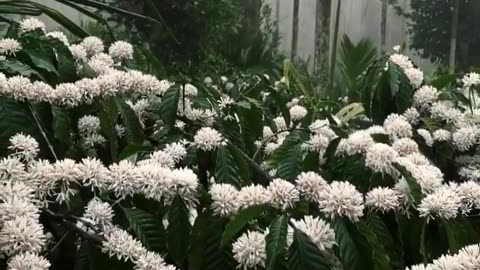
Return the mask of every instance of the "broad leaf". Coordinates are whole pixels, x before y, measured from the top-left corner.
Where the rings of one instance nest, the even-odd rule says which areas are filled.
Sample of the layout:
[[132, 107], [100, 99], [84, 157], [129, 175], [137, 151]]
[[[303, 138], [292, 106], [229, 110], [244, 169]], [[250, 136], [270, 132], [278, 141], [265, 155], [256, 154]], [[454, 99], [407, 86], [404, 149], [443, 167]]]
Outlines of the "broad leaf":
[[[309, 269], [322, 270], [326, 270], [330, 269], [330, 268], [326, 260], [316, 245], [302, 232], [296, 229], [295, 229], [293, 237], [293, 242], [289, 250], [288, 267], [289, 270], [304, 270]], [[350, 268], [353, 269], [358, 269], [356, 268]]]
[[269, 210], [271, 208], [267, 205], [256, 205], [242, 210], [233, 217], [233, 218], [227, 225], [224, 232], [223, 232], [221, 244], [223, 246], [227, 245], [234, 237], [238, 235], [249, 222], [258, 217], [262, 215], [264, 212]]
[[179, 95], [180, 97], [179, 88], [175, 86], [167, 90], [162, 98], [162, 101], [160, 105], [159, 113], [163, 120], [166, 125], [171, 128], [174, 126], [176, 118], [178, 105], [179, 105]]
[[336, 242], [338, 245], [340, 258], [345, 270], [346, 269], [373, 269], [372, 254], [369, 246], [367, 241], [360, 233], [354, 224], [344, 220], [339, 219], [335, 221], [335, 230]]
[[266, 269], [269, 270], [276, 270], [284, 268], [285, 260], [284, 256], [287, 248], [287, 243], [286, 238], [287, 236], [288, 218], [285, 214], [274, 219], [270, 225], [269, 229], [269, 233], [266, 237], [266, 250], [267, 254]]
[[294, 180], [300, 173], [302, 169], [302, 152], [299, 144], [295, 144], [290, 147], [285, 153], [285, 154], [280, 161], [278, 165], [277, 172], [278, 177], [283, 178], [289, 180]]
[[183, 268], [188, 252], [190, 240], [191, 226], [189, 219], [190, 214], [189, 211], [181, 197], [178, 194], [174, 199], [169, 209], [168, 214], [168, 220], [169, 224], [167, 230], [167, 246], [170, 256], [174, 259], [176, 263], [179, 267]]
[[128, 141], [135, 144], [142, 145], [144, 140], [143, 130], [138, 117], [130, 106], [122, 99], [118, 97], [115, 97], [115, 102], [120, 113], [126, 128], [126, 136]]
[[126, 217], [129, 222], [131, 228], [134, 232], [137, 237], [148, 250], [158, 252], [166, 252], [165, 241], [165, 231], [162, 223], [160, 219], [145, 211], [141, 209], [135, 208], [122, 208], [124, 213]]
[[237, 166], [233, 157], [227, 147], [222, 147], [217, 150], [216, 164], [215, 167], [215, 174], [216, 182], [221, 183], [226, 183], [231, 184], [238, 187], [240, 184], [239, 174], [239, 170]]
[[103, 133], [107, 138], [109, 142], [110, 147], [111, 159], [113, 161], [117, 161], [118, 155], [118, 145], [117, 140], [118, 142], [115, 126], [117, 122], [117, 118], [118, 110], [114, 100], [110, 97], [102, 101], [101, 105], [101, 109], [99, 113], [100, 124]]

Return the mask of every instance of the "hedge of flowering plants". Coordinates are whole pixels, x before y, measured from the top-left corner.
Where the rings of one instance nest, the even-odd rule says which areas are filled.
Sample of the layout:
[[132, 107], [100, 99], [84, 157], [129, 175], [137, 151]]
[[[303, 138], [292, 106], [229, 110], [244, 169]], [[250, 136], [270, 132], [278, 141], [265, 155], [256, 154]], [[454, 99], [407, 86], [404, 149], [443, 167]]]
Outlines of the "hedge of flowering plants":
[[475, 107], [480, 75], [471, 72], [459, 80], [449, 75], [426, 82], [421, 71], [405, 56], [397, 52], [374, 62], [361, 79], [362, 102], [345, 105], [319, 98], [312, 92], [313, 87], [286, 61], [283, 77], [277, 79], [264, 74], [243, 74], [227, 77], [216, 75], [204, 79], [160, 78], [158, 64], [145, 55], [145, 51], [121, 40], [106, 44], [96, 37], [87, 37], [71, 43], [62, 32], [48, 32], [42, 22], [30, 17], [20, 22], [18, 29], [12, 28], [0, 42], [0, 231], [1, 269], [18, 270], [75, 269], [127, 269], [146, 270], [187, 269], [345, 269], [480, 270], [479, 222], [480, 196], [480, 159], [477, 153], [480, 136], [480, 111]]

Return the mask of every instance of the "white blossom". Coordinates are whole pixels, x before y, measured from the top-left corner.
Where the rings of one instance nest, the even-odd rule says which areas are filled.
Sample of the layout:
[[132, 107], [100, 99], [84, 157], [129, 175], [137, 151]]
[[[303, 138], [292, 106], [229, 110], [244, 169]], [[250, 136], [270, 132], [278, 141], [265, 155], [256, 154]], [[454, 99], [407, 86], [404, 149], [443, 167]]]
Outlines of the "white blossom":
[[465, 74], [463, 78], [462, 77], [462, 82], [465, 88], [470, 88], [473, 86], [480, 84], [480, 74], [474, 72], [470, 72], [472, 73]]
[[82, 45], [78, 44], [75, 44], [68, 47], [74, 59], [78, 61], [86, 61], [88, 56], [87, 51]]
[[401, 205], [400, 194], [395, 190], [389, 188], [381, 187], [377, 187], [367, 192], [365, 200], [365, 205], [375, 210], [378, 210], [382, 212], [394, 211], [398, 209]]
[[457, 216], [459, 208], [461, 207], [461, 198], [457, 195], [455, 191], [447, 187], [442, 187], [437, 189], [433, 192], [422, 199], [418, 207], [419, 215], [428, 219], [434, 219], [437, 217], [445, 219], [449, 219], [454, 218]]
[[134, 53], [133, 47], [130, 43], [123, 41], [115, 41], [109, 48], [109, 55], [114, 59], [118, 61], [133, 59], [133, 51]]
[[306, 234], [310, 239], [318, 248], [321, 251], [332, 249], [335, 244], [336, 246], [335, 237], [335, 233], [329, 224], [320, 218], [307, 215], [301, 220], [293, 220], [292, 222], [296, 228]]
[[11, 38], [3, 38], [5, 39], [0, 39], [0, 54], [11, 55], [13, 55], [22, 49], [21, 43], [16, 40]]
[[43, 226], [38, 221], [24, 217], [16, 217], [15, 219], [6, 221], [0, 231], [0, 250], [8, 255], [11, 255], [18, 252], [40, 252], [45, 244], [45, 236], [43, 233]]
[[413, 98], [415, 106], [420, 108], [425, 109], [432, 105], [432, 104], [438, 100], [439, 93], [437, 89], [436, 88], [431, 86], [425, 85], [418, 89], [414, 94]]
[[266, 244], [265, 235], [259, 232], [253, 231], [248, 231], [242, 235], [233, 243], [232, 247], [233, 255], [234, 259], [238, 262], [240, 268], [245, 270], [259, 266], [264, 267], [266, 260]]
[[19, 133], [9, 138], [10, 144], [9, 149], [13, 150], [15, 152], [14, 155], [26, 160], [29, 161], [33, 159], [38, 155], [39, 149], [39, 145], [37, 141], [32, 137], [29, 135], [25, 135], [21, 133]]
[[28, 252], [24, 252], [26, 253], [21, 253], [14, 256], [10, 258], [8, 262], [7, 269], [10, 270], [48, 270], [51, 265], [49, 261], [42, 257], [34, 253]]
[[240, 207], [239, 194], [238, 190], [232, 185], [228, 184], [220, 183], [222, 184], [215, 184], [210, 187], [209, 192], [212, 199], [211, 207], [214, 214], [225, 217], [232, 216], [237, 212]]
[[359, 218], [363, 216], [364, 205], [363, 204], [363, 196], [353, 185], [347, 182], [334, 181], [323, 190], [319, 196], [319, 204], [320, 210], [332, 219], [339, 217], [346, 217], [355, 222], [359, 220]]
[[100, 123], [100, 119], [96, 116], [89, 115], [85, 115], [78, 120], [78, 124], [77, 124], [79, 132], [84, 135], [97, 133], [101, 130]]
[[102, 244], [102, 251], [107, 254], [111, 257], [115, 257], [119, 260], [123, 260], [125, 261], [129, 260], [134, 261], [142, 255], [146, 253], [145, 249], [139, 241], [135, 239], [129, 234], [124, 230], [117, 227], [112, 227], [107, 230], [104, 234], [104, 240]]
[[410, 137], [412, 136], [412, 128], [410, 124], [405, 117], [397, 114], [390, 114], [385, 120], [383, 126], [385, 128], [386, 132], [389, 136], [397, 138]]
[[466, 151], [470, 148], [475, 144], [477, 143], [479, 135], [479, 129], [476, 127], [464, 127], [457, 130], [452, 134], [452, 138], [453, 144], [458, 150], [462, 151]]
[[69, 42], [67, 37], [63, 32], [57, 31], [52, 31], [54, 32], [49, 32], [45, 35], [56, 39], [57, 39], [63, 43], [64, 43], [65, 46], [69, 46]]
[[292, 121], [298, 121], [302, 119], [307, 115], [308, 111], [303, 107], [299, 105], [293, 105], [289, 110]]
[[384, 173], [388, 174], [392, 173], [393, 169], [393, 164], [398, 156], [398, 154], [393, 148], [386, 144], [380, 143], [375, 143], [367, 149], [365, 160], [365, 166], [371, 169], [372, 171], [384, 174]]
[[221, 147], [222, 146], [226, 145], [226, 142], [222, 135], [217, 131], [216, 130], [209, 127], [204, 127], [199, 130], [196, 133], [194, 137], [194, 144], [199, 148], [205, 151], [211, 151]]
[[345, 147], [345, 153], [348, 155], [352, 155], [365, 153], [370, 146], [374, 144], [374, 141], [372, 137], [366, 132], [362, 130], [360, 131], [356, 131], [350, 134], [348, 138], [346, 139], [344, 147]]
[[295, 203], [299, 201], [300, 192], [296, 189], [294, 185], [287, 181], [279, 178], [272, 180], [267, 188], [267, 190], [271, 197], [271, 203], [274, 207], [279, 208], [285, 210], [293, 207]]
[[404, 156], [420, 151], [419, 150], [417, 143], [413, 140], [409, 138], [404, 138], [400, 139], [396, 139], [392, 145], [393, 149], [398, 152], [399, 155]]
[[320, 193], [325, 189], [328, 184], [320, 175], [314, 172], [303, 172], [296, 178], [296, 188], [304, 195], [307, 200], [315, 202], [319, 200]]
[[414, 68], [409, 68], [411, 69], [404, 70], [405, 74], [408, 78], [413, 86], [416, 88], [420, 87], [422, 84], [424, 79], [424, 75], [422, 71], [420, 69]]
[[91, 200], [90, 201], [85, 208], [85, 212], [83, 216], [85, 218], [93, 221], [95, 225], [107, 226], [111, 226], [113, 218], [114, 215], [113, 210], [109, 204], [105, 202], [103, 202], [96, 198], [95, 198]]
[[22, 32], [26, 32], [30, 31], [39, 30], [43, 32], [45, 32], [46, 28], [45, 24], [41, 21], [35, 18], [31, 17], [30, 18], [24, 19], [20, 22], [20, 29]]
[[414, 125], [418, 123], [419, 121], [420, 115], [416, 108], [412, 107], [404, 111], [403, 115], [407, 120], [410, 124]]
[[258, 185], [251, 185], [243, 187], [242, 187], [238, 195], [238, 199], [242, 208], [247, 208], [254, 205], [259, 205], [267, 203], [270, 201], [270, 195], [266, 188], [262, 186]]
[[426, 145], [431, 147], [433, 144], [433, 140], [432, 136], [428, 130], [424, 129], [418, 129], [417, 132], [424, 140], [424, 141]]
[[444, 141], [448, 141], [451, 139], [452, 135], [450, 131], [443, 129], [439, 129], [433, 132], [433, 137], [434, 141], [438, 141], [440, 142]]
[[89, 36], [89, 37], [84, 38], [81, 43], [80, 43], [86, 51], [87, 53], [87, 55], [91, 56], [96, 54], [101, 53], [104, 51], [104, 45], [102, 40], [97, 37], [93, 36]]

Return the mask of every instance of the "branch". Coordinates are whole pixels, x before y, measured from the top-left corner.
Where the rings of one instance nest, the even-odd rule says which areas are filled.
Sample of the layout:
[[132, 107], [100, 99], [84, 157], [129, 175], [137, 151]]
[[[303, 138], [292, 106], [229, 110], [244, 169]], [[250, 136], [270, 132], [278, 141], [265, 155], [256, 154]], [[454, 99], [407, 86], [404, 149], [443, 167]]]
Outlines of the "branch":
[[293, 127], [284, 130], [280, 130], [276, 132], [272, 135], [268, 137], [266, 138], [268, 139], [263, 140], [261, 144], [258, 148], [257, 150], [252, 157], [252, 160], [256, 161], [256, 158], [260, 152], [265, 146], [265, 145], [278, 135], [284, 132], [291, 132], [296, 130], [305, 131], [312, 133], [309, 129], [301, 128], [293, 126]]
[[[75, 219], [77, 218], [67, 216], [60, 214], [55, 213], [50, 210], [46, 209], [44, 212], [51, 218], [65, 227], [71, 230], [84, 239], [92, 242], [99, 245], [103, 242], [103, 238], [95, 234], [90, 233], [80, 228], [75, 224], [67, 219]], [[80, 219], [77, 220], [82, 221], [85, 225], [85, 222]]]

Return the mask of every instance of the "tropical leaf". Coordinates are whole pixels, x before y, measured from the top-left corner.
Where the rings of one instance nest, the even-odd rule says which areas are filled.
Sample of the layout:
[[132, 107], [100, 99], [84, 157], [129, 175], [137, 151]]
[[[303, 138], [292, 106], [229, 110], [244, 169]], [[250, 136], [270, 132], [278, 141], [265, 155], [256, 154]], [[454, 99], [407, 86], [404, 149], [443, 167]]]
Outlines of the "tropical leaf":
[[135, 208], [122, 208], [123, 211], [126, 217], [129, 222], [131, 228], [137, 237], [148, 250], [158, 252], [166, 252], [166, 246], [165, 231], [162, 223], [160, 219], [145, 211], [141, 209]]
[[266, 205], [255, 205], [257, 206], [252, 206], [242, 210], [237, 214], [233, 218], [227, 225], [223, 233], [222, 237], [221, 246], [226, 246], [234, 237], [238, 235], [249, 222], [258, 217], [262, 215], [262, 214], [270, 209], [270, 206]]
[[288, 148], [283, 157], [280, 161], [278, 165], [277, 172], [278, 177], [283, 178], [289, 180], [294, 180], [300, 173], [302, 169], [302, 153], [301, 148], [299, 144], [295, 144]]
[[166, 125], [171, 128], [174, 126], [176, 118], [178, 105], [179, 101], [179, 88], [174, 86], [167, 90], [162, 99], [159, 110], [159, 113], [163, 120]]
[[267, 254], [266, 267], [267, 270], [276, 270], [285, 268], [285, 260], [284, 256], [286, 252], [287, 246], [286, 236], [287, 237], [288, 218], [285, 214], [274, 219], [270, 225], [269, 229], [269, 233], [266, 237], [266, 250]]
[[223, 269], [232, 269], [236, 266], [231, 253], [231, 246], [227, 246], [221, 247], [221, 238], [225, 223], [222, 218], [214, 217], [210, 211], [204, 211], [198, 216], [192, 229], [191, 246], [188, 259], [189, 270], [201, 270], [206, 269], [210, 270]]
[[168, 214], [168, 220], [169, 224], [167, 230], [167, 247], [170, 255], [175, 261], [177, 265], [182, 268], [185, 264], [186, 259], [188, 254], [189, 245], [190, 241], [191, 225], [189, 221], [190, 212], [181, 197], [178, 194], [174, 199], [169, 209]]
[[419, 203], [420, 202], [422, 198], [422, 194], [421, 187], [409, 171], [404, 167], [397, 163], [394, 163], [394, 167], [400, 172], [405, 179], [408, 184], [412, 198], [413, 198], [415, 203]]
[[367, 240], [359, 232], [355, 225], [349, 222], [344, 220], [339, 219], [335, 221], [335, 230], [336, 242], [338, 245], [340, 257], [342, 263], [345, 269], [373, 269], [372, 257], [372, 253]]
[[71, 120], [69, 115], [67, 111], [63, 108], [55, 106], [51, 107], [53, 119], [53, 129], [55, 138], [63, 144], [68, 146], [71, 140], [71, 133], [72, 129], [71, 124]]
[[326, 260], [316, 245], [302, 232], [296, 229], [295, 229], [293, 237], [293, 242], [291, 246], [289, 251], [288, 262], [288, 270], [303, 270], [307, 269], [326, 270], [330, 269], [330, 268]]
[[111, 158], [112, 161], [116, 161], [118, 157], [118, 141], [115, 126], [117, 122], [118, 109], [113, 98], [107, 98], [101, 102], [101, 109], [98, 114], [102, 131], [108, 139], [110, 148]]
[[222, 147], [217, 150], [217, 154], [215, 168], [215, 174], [216, 182], [221, 183], [226, 183], [231, 184], [235, 186], [240, 186], [239, 171], [238, 167], [232, 155], [227, 147]]
[[135, 144], [139, 145], [143, 145], [144, 138], [143, 129], [138, 117], [130, 106], [122, 99], [118, 97], [115, 97], [115, 102], [125, 125], [126, 129], [126, 136], [128, 141]]
[[373, 258], [374, 270], [388, 270], [393, 268], [390, 265], [390, 258], [383, 245], [383, 239], [380, 239], [377, 235], [372, 229], [367, 222], [363, 221], [355, 223], [359, 233], [366, 239], [371, 248], [372, 252], [371, 257]]

